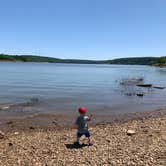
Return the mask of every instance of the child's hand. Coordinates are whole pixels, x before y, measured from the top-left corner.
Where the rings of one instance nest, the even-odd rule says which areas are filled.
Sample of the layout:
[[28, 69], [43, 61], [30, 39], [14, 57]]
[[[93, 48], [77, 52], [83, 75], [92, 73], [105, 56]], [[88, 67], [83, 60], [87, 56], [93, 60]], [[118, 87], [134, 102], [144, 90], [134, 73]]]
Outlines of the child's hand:
[[95, 116], [93, 114], [90, 114], [89, 118], [90, 120]]

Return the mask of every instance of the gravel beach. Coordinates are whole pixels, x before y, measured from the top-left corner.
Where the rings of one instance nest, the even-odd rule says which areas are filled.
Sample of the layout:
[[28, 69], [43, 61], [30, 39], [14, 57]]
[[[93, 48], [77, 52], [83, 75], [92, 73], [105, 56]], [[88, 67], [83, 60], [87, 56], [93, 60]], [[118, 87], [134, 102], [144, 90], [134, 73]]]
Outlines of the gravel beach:
[[[30, 165], [38, 166], [47, 165], [51, 166], [53, 165], [57, 166], [70, 165], [105, 165], [120, 166], [118, 165], [132, 166], [136, 165], [141, 166], [166, 166], [166, 115], [161, 116], [163, 117], [138, 120], [133, 120], [125, 123], [117, 124], [102, 124], [91, 127], [90, 130], [92, 134], [92, 142], [95, 144], [92, 146], [86, 146], [86, 139], [83, 137], [81, 140], [82, 146], [77, 147], [73, 145], [76, 129], [60, 129], [56, 128], [53, 130], [45, 130], [33, 129], [29, 131], [14, 131], [9, 133], [8, 132], [4, 139], [0, 139], [0, 165], [7, 166], [7, 165], [18, 166]], [[134, 131], [132, 134], [128, 131], [130, 130]]]

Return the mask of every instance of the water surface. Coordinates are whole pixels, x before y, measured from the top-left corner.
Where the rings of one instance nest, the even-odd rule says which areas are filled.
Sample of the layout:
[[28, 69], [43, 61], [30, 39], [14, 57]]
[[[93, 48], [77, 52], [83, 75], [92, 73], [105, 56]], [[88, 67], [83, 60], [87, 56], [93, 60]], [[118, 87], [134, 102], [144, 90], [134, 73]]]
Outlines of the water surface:
[[[151, 83], [158, 86], [166, 86], [166, 70], [149, 66], [113, 65], [69, 64], [38, 63], [5, 62], [0, 62], [0, 105], [8, 104], [23, 103], [28, 101], [32, 98], [38, 98], [39, 102], [32, 106], [24, 108], [23, 113], [21, 114], [46, 113], [52, 113], [73, 114], [79, 106], [86, 106], [92, 112], [98, 114], [110, 115], [116, 113], [124, 113], [146, 111], [165, 107], [166, 103], [166, 90], [140, 88], [135, 90], [146, 95], [142, 98], [135, 96], [127, 96], [126, 93], [129, 89], [120, 85], [120, 80], [127, 78], [143, 77], [146, 84], [147, 83]], [[10, 110], [9, 112], [10, 116], [12, 114]], [[17, 112], [16, 108], [13, 112]]]

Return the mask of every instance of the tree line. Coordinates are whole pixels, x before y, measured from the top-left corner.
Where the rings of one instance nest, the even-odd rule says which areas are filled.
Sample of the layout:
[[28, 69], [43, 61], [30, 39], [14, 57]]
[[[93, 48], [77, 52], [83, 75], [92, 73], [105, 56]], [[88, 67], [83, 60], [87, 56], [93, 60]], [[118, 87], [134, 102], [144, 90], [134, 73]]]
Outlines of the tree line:
[[50, 57], [37, 56], [31, 55], [12, 55], [0, 54], [0, 61], [13, 61], [30, 62], [41, 62], [58, 63], [70, 63], [87, 64], [113, 64], [130, 65], [151, 65], [162, 66], [166, 66], [166, 56], [164, 57], [140, 57], [126, 58], [122, 58], [110, 60], [90, 60], [72, 59], [62, 59]]

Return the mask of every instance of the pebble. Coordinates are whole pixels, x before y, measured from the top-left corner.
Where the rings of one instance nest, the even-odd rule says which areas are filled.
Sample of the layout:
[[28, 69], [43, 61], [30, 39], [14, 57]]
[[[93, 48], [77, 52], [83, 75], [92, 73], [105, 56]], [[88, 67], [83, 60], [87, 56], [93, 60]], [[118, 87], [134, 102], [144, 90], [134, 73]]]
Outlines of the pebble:
[[20, 133], [18, 132], [14, 132], [14, 135], [18, 135]]

